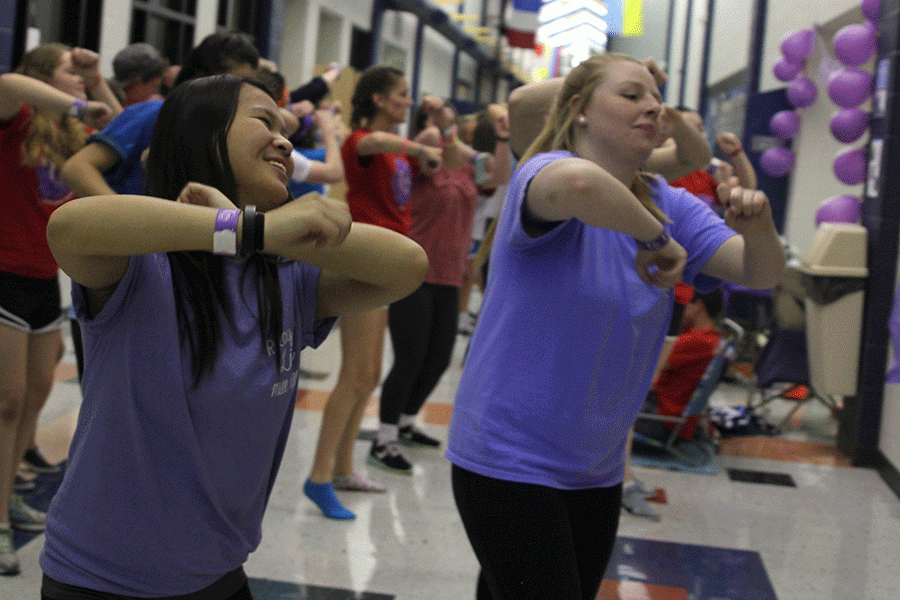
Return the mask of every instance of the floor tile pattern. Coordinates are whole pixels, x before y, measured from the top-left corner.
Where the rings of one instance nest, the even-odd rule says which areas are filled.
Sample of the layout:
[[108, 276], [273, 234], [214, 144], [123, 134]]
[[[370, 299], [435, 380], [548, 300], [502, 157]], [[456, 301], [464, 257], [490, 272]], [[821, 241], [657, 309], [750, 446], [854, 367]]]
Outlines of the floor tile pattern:
[[[635, 466], [636, 476], [658, 491], [652, 501], [662, 517], [657, 523], [623, 513], [616, 549], [598, 600], [895, 600], [900, 597], [900, 502], [874, 471], [851, 467], [834, 446], [836, 425], [830, 412], [816, 403], [806, 403], [778, 437], [757, 436], [721, 439], [713, 473], [701, 474]], [[323, 407], [339, 369], [339, 336], [331, 335], [320, 348], [304, 352], [302, 360], [306, 372], [284, 460], [264, 519], [262, 543], [245, 565], [257, 600], [388, 600], [472, 600], [478, 568], [456, 512], [449, 486], [449, 466], [441, 450], [405, 449], [415, 468], [409, 478], [366, 468], [367, 440], [356, 442], [357, 469], [389, 489], [385, 494], [339, 493], [341, 499], [358, 517], [352, 522], [327, 521], [300, 491], [309, 471]], [[38, 442], [45, 455], [53, 461], [65, 460], [80, 405], [80, 391], [74, 376], [74, 359], [70, 350], [60, 367], [56, 384], [39, 423]], [[424, 431], [445, 442], [466, 339], [460, 336], [450, 368], [419, 416]], [[0, 579], [0, 600], [37, 600], [41, 574], [37, 562], [44, 536], [16, 537], [22, 575]], [[730, 479], [729, 471], [761, 472], [791, 478], [795, 487], [751, 484]], [[726, 382], [713, 394], [712, 404], [738, 407], [746, 402], [747, 388]], [[767, 406], [763, 418], [777, 424], [795, 403], [778, 401]], [[45, 475], [31, 501], [44, 508], [56, 483]], [[377, 426], [377, 389], [362, 427], [365, 435]], [[391, 367], [390, 342], [386, 342], [383, 374]]]

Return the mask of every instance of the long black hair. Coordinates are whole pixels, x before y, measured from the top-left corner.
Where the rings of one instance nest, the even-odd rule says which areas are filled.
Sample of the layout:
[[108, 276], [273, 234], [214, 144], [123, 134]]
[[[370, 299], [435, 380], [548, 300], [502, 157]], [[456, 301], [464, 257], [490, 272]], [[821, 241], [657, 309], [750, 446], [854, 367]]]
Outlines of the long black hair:
[[[235, 115], [242, 85], [252, 85], [266, 91], [259, 82], [230, 75], [219, 75], [191, 80], [173, 89], [166, 98], [160, 111], [152, 137], [146, 167], [146, 193], [151, 196], [175, 200], [186, 184], [191, 181], [213, 186], [233, 201], [237, 198], [237, 185], [228, 155], [227, 136]], [[206, 252], [169, 252], [168, 256], [171, 267], [180, 339], [190, 348], [195, 386], [212, 369], [218, 356], [221, 339], [220, 311], [229, 319], [233, 319], [233, 309], [228, 302], [223, 283], [223, 269], [226, 258]], [[247, 273], [255, 267], [260, 315], [260, 332], [264, 339], [277, 336], [281, 327], [282, 309], [276, 264], [258, 253], [247, 261]], [[279, 369], [280, 356], [276, 353]]]

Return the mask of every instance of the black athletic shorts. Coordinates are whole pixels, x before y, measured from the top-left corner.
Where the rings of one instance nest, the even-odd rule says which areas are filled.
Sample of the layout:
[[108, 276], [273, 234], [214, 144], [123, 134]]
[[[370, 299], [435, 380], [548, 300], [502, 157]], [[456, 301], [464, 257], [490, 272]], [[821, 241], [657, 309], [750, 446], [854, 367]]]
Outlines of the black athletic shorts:
[[27, 333], [42, 333], [59, 329], [64, 321], [61, 305], [61, 295], [58, 277], [43, 279], [29, 277], [0, 271], [0, 323]]

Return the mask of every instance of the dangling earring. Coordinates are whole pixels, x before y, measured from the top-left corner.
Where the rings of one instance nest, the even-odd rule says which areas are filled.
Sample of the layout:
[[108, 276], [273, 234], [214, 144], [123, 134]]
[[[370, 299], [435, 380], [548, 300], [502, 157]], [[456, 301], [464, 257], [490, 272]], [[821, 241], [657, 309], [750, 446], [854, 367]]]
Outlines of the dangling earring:
[[585, 125], [586, 123], [586, 119], [584, 115], [579, 115], [577, 118], [577, 123], [580, 125]]

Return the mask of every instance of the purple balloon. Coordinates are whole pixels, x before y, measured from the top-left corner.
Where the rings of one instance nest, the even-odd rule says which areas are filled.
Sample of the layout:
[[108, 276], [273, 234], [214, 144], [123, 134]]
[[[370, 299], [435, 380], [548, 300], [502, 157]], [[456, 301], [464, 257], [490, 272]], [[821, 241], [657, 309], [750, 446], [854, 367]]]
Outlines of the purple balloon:
[[782, 110], [773, 115], [770, 121], [770, 130], [774, 136], [778, 139], [786, 141], [792, 139], [798, 133], [800, 126], [800, 117], [796, 112], [789, 110]]
[[875, 25], [880, 20], [881, 4], [881, 0], [862, 0], [861, 9], [866, 19]]
[[850, 148], [839, 153], [836, 158], [833, 164], [834, 173], [838, 180], [847, 185], [858, 185], [863, 183], [865, 179], [866, 169], [866, 152], [864, 148]]
[[783, 82], [787, 82], [793, 80], [799, 73], [804, 66], [800, 63], [793, 63], [782, 57], [777, 61], [773, 67], [773, 73], [777, 79]]
[[817, 90], [813, 82], [808, 77], [798, 77], [788, 86], [787, 93], [787, 97], [790, 104], [796, 108], [805, 108], [813, 104], [817, 97]]
[[811, 54], [815, 46], [815, 35], [813, 31], [808, 29], [800, 29], [788, 33], [783, 39], [781, 46], [782, 54], [791, 62], [796, 63], [800, 63]]
[[842, 108], [853, 108], [858, 106], [870, 97], [872, 91], [873, 77], [870, 73], [856, 68], [849, 67], [836, 72], [829, 78], [828, 87], [829, 96], [834, 103]]
[[857, 141], [865, 132], [869, 125], [869, 121], [870, 117], [869, 113], [859, 108], [848, 108], [839, 111], [833, 115], [830, 125], [831, 131], [834, 137], [842, 143], [848, 144]]
[[815, 222], [817, 226], [824, 222], [855, 223], [859, 223], [861, 219], [861, 202], [857, 197], [850, 195], [840, 195], [828, 199], [823, 202], [818, 209], [815, 215]]
[[775, 146], [765, 151], [760, 158], [760, 168], [766, 174], [772, 177], [782, 177], [788, 173], [793, 169], [795, 161], [794, 153], [789, 149], [779, 146]]
[[852, 24], [844, 27], [837, 32], [834, 39], [834, 50], [837, 57], [843, 64], [853, 67], [859, 66], [869, 61], [875, 54], [877, 50], [876, 31], [874, 26], [867, 22], [862, 24]]

